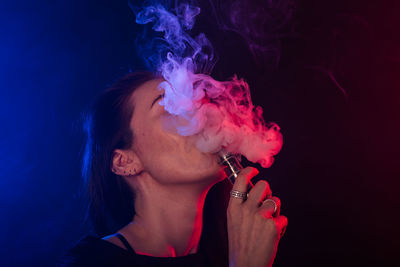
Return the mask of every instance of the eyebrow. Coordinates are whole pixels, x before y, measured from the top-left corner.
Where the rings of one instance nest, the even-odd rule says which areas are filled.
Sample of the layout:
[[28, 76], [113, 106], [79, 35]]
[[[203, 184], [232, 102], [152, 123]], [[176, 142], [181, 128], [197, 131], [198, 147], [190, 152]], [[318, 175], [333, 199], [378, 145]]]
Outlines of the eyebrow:
[[155, 99], [154, 99], [150, 107], [150, 110], [152, 108], [155, 102], [161, 98], [162, 98], [163, 94], [161, 94]]

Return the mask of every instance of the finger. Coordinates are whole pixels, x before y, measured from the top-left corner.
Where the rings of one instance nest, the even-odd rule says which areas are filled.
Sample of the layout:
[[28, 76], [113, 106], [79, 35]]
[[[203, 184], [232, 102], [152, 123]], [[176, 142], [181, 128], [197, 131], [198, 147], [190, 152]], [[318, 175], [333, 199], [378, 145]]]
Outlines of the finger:
[[276, 227], [279, 238], [281, 238], [285, 232], [287, 227], [288, 223], [287, 217], [283, 216], [277, 216], [279, 217], [272, 218], [275, 222]]
[[267, 196], [268, 195], [272, 194], [272, 192], [269, 185], [267, 181], [263, 180], [259, 180], [256, 184], [250, 191], [248, 195], [248, 198], [245, 204], [257, 209], [262, 203], [262, 202]]
[[280, 210], [281, 202], [279, 198], [274, 196], [270, 198], [265, 200], [264, 200], [260, 208], [260, 212], [266, 217], [268, 218], [273, 216], [278, 217], [276, 216], [280, 216]]
[[[232, 190], [236, 190], [237, 191], [246, 193], [247, 191], [247, 186], [252, 178], [258, 174], [259, 172], [256, 168], [252, 167], [247, 167], [243, 169], [242, 169], [238, 175], [232, 188]], [[243, 199], [237, 198], [231, 196], [231, 198], [230, 202], [234, 205], [238, 205], [243, 203]]]

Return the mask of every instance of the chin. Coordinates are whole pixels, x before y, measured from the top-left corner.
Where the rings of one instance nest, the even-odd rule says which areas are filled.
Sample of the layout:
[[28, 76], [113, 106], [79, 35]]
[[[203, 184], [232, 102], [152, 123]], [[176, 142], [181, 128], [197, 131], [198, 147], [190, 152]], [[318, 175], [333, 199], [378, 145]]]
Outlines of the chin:
[[210, 184], [214, 184], [221, 181], [226, 178], [226, 175], [224, 171], [224, 168], [218, 164], [217, 164], [213, 166], [214, 168], [209, 168], [205, 174], [204, 172], [203, 179], [208, 181]]
[[[181, 171], [179, 175], [183, 178], [188, 179], [190, 176], [190, 181], [197, 183], [197, 182], [210, 184], [214, 184], [224, 179], [226, 176], [223, 170], [225, 168], [219, 164], [219, 157], [217, 154], [203, 153], [202, 152], [196, 155], [187, 155], [186, 160], [182, 157], [181, 160], [185, 160], [185, 163], [180, 165], [181, 167], [180, 169]], [[190, 159], [189, 162], [187, 159]]]

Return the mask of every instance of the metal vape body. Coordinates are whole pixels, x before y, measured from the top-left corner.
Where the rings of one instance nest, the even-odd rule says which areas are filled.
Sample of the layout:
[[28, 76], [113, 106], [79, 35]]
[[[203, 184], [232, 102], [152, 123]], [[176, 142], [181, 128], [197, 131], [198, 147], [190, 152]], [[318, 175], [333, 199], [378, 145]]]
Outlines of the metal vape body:
[[[243, 167], [240, 162], [240, 155], [236, 155], [225, 151], [226, 150], [222, 150], [219, 152], [220, 160], [220, 165], [223, 165], [227, 167], [223, 169], [225, 170], [224, 171], [227, 176], [228, 180], [234, 185], [235, 181]], [[247, 188], [247, 193], [253, 186], [253, 185], [250, 181]]]

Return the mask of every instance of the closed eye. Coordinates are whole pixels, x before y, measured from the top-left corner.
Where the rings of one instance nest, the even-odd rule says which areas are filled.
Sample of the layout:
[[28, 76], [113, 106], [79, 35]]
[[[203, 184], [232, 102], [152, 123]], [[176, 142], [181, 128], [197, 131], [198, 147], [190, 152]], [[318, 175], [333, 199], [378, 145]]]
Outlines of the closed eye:
[[157, 96], [153, 101], [150, 108], [152, 108], [155, 103], [156, 102], [162, 98], [164, 97], [164, 93], [162, 94]]

